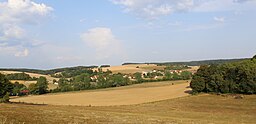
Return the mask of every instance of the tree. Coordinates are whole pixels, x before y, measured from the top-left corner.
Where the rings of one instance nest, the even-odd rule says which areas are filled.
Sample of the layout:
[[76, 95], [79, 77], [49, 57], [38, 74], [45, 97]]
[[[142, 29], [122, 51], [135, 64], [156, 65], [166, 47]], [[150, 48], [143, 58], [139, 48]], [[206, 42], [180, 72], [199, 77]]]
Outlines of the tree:
[[181, 78], [181, 77], [178, 73], [174, 72], [172, 75], [172, 80], [180, 80]]
[[16, 83], [15, 81], [14, 86], [12, 90], [12, 95], [23, 95], [21, 94], [19, 93], [23, 90], [26, 90], [28, 88], [23, 84], [19, 84], [17, 81]]
[[204, 78], [203, 78], [199, 76], [194, 76], [192, 82], [191, 80], [190, 87], [191, 87], [193, 92], [198, 93], [199, 92], [203, 92], [205, 88], [205, 82]]
[[99, 74], [97, 80], [97, 88], [104, 88], [108, 87], [107, 84], [108, 86], [106, 79], [106, 78], [103, 74]]
[[191, 72], [187, 71], [182, 71], [180, 75], [182, 80], [187, 80], [191, 78], [192, 74]]
[[236, 93], [251, 94], [255, 94], [256, 92], [256, 63], [255, 59], [251, 60], [246, 60], [218, 65], [205, 66], [201, 66], [197, 72], [193, 77], [190, 85], [194, 92], [206, 92], [227, 93]]
[[23, 72], [24, 73], [18, 73], [10, 74], [6, 75], [6, 78], [10, 80], [32, 80], [32, 77], [31, 79], [30, 75], [27, 74]]
[[137, 81], [137, 83], [139, 83], [143, 82], [142, 73], [137, 72], [133, 74], [135, 75], [134, 76]]
[[86, 73], [79, 75], [74, 78], [73, 81], [74, 89], [76, 90], [80, 90], [89, 89], [90, 88], [90, 84], [91, 80], [90, 75]]
[[115, 74], [109, 77], [108, 83], [113, 87], [124, 86], [128, 84], [129, 83], [129, 79], [128, 78], [123, 76], [123, 75], [119, 73], [120, 74]]
[[2, 97], [4, 96], [9, 92], [10, 93], [11, 92], [13, 88], [13, 84], [11, 84], [7, 78], [4, 76], [6, 75], [0, 74], [0, 98], [4, 98]]
[[33, 83], [29, 85], [28, 88], [29, 92], [32, 94], [36, 94], [36, 84]]
[[172, 76], [170, 72], [168, 71], [166, 71], [165, 74], [164, 79], [169, 80], [170, 80]]
[[252, 59], [256, 59], [256, 55], [254, 55]]
[[41, 76], [42, 77], [39, 77], [36, 84], [35, 85], [35, 89], [34, 93], [40, 95], [40, 94], [44, 94], [47, 93], [48, 85], [48, 83], [46, 78]]

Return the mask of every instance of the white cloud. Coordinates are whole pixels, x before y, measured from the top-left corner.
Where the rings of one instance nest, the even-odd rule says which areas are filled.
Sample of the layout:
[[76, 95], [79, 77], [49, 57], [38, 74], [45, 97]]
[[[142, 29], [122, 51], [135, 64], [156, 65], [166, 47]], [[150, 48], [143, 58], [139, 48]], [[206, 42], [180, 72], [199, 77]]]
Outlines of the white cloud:
[[225, 22], [225, 18], [223, 17], [214, 17], [214, 19], [213, 17], [214, 21], [222, 23]]
[[192, 8], [194, 4], [193, 0], [175, 0], [171, 1], [165, 0], [111, 0], [113, 4], [120, 5], [125, 8], [123, 9], [127, 12], [132, 12], [136, 13], [136, 15], [152, 19], [154, 19], [160, 16], [168, 15], [174, 12], [181, 11], [187, 11]]
[[0, 22], [3, 23], [14, 24], [27, 23], [25, 24], [32, 23], [37, 23], [41, 19], [48, 14], [53, 10], [51, 7], [47, 6], [44, 4], [43, 3], [41, 4], [36, 3], [30, 0], [9, 0], [6, 2], [0, 2]]
[[29, 40], [34, 41], [27, 37], [26, 36], [26, 32], [25, 25], [32, 25], [37, 24], [43, 20], [41, 19], [43, 19], [49, 15], [49, 13], [54, 9], [42, 3], [41, 4], [33, 2], [34, 1], [28, 0], [9, 0], [5, 2], [0, 2], [0, 42], [7, 42], [8, 44], [13, 41], [15, 41], [17, 45], [21, 45], [22, 43], [20, 42], [26, 42]]
[[15, 53], [15, 56], [18, 57], [25, 57], [29, 55], [29, 50], [28, 49], [24, 49], [24, 51], [20, 51]]
[[100, 59], [105, 58], [109, 58], [110, 56], [119, 54], [122, 50], [121, 49], [121, 42], [117, 39], [116, 38], [113, 34], [111, 29], [110, 28], [102, 27], [98, 27], [90, 29], [86, 32], [81, 34], [80, 36], [81, 40], [85, 42], [88, 46], [96, 50], [97, 56]]
[[[155, 19], [161, 16], [169, 15], [173, 13], [180, 12], [187, 12], [191, 11], [196, 12], [220, 11], [231, 10], [236, 10], [236, 9], [241, 7], [242, 5], [239, 3], [244, 3], [245, 5], [244, 6], [253, 6], [251, 5], [253, 2], [256, 3], [255, 0], [109, 0], [114, 4], [119, 5], [123, 8], [125, 12], [131, 12], [140, 17], [145, 17], [151, 19]], [[254, 6], [252, 7], [255, 7], [255, 3]]]
[[0, 40], [5, 41], [9, 40], [10, 39], [22, 39], [24, 37], [25, 33], [24, 29], [23, 29], [16, 25], [5, 25], [7, 26], [3, 26], [2, 35], [1, 37], [0, 35]]

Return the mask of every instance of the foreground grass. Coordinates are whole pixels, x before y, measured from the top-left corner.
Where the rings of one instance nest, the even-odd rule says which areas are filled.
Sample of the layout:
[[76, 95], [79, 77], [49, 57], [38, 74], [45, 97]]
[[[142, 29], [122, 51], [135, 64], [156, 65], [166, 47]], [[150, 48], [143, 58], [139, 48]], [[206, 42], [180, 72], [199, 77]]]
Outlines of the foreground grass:
[[0, 104], [0, 123], [5, 120], [5, 124], [14, 123], [39, 124], [43, 123], [48, 124], [52, 123], [56, 124], [61, 123], [104, 123], [173, 123], [199, 123], [203, 124], [208, 123], [228, 123], [232, 124], [237, 123], [256, 123], [256, 95], [245, 96], [244, 99], [235, 99], [231, 96], [226, 97], [222, 96], [212, 95], [202, 94], [204, 95], [191, 96], [167, 100], [156, 102], [137, 105], [121, 106], [99, 107], [64, 106], [42, 105], [7, 104]]

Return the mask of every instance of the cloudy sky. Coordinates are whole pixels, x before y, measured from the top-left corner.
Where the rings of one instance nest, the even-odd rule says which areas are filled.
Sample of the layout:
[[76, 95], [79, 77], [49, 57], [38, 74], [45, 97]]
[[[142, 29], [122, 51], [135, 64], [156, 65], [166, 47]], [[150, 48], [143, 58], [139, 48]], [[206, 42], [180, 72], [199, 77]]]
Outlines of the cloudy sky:
[[104, 64], [119, 65], [125, 62], [151, 62], [182, 61], [227, 58], [237, 58], [250, 57], [256, 54], [256, 0], [74, 0], [0, 0], [0, 67], [21, 67], [46, 69], [60, 67], [83, 65], [99, 65]]

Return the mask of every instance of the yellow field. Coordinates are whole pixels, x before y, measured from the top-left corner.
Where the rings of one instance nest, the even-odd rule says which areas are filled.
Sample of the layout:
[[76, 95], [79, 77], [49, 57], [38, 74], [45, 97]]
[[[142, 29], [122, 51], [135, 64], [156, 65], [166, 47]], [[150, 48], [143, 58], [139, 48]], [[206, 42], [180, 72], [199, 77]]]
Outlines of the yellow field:
[[[169, 99], [174, 98], [181, 97], [189, 95], [187, 92], [191, 90], [188, 87], [188, 81], [170, 81], [168, 82], [150, 83], [146, 83], [138, 85], [124, 87], [107, 89], [76, 92], [62, 93], [56, 94], [52, 94], [36, 96], [21, 97], [19, 98], [11, 99], [12, 102], [21, 102], [41, 104], [62, 105], [71, 105], [90, 106], [88, 105], [95, 106], [104, 106], [121, 105], [125, 105], [138, 104], [156, 101]], [[174, 85], [171, 84], [176, 84]]]
[[[190, 96], [178, 98], [143, 104], [136, 105], [118, 106], [97, 107], [75, 106], [66, 106], [44, 105], [35, 105], [13, 104], [0, 104], [0, 123], [5, 124], [17, 123], [24, 124], [81, 124], [103, 124], [101, 123], [122, 124], [164, 124], [171, 123], [178, 124], [182, 123], [189, 124], [254, 124], [256, 121], [256, 95], [247, 95], [242, 99], [235, 99], [231, 96], [227, 96], [202, 94], [203, 95]], [[68, 98], [66, 101], [70, 101]]]

